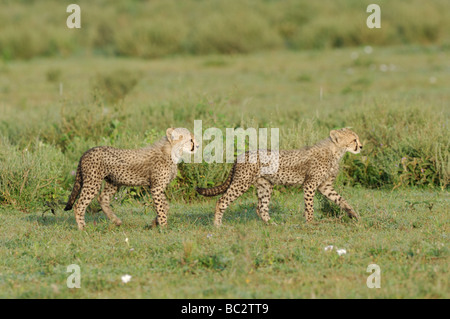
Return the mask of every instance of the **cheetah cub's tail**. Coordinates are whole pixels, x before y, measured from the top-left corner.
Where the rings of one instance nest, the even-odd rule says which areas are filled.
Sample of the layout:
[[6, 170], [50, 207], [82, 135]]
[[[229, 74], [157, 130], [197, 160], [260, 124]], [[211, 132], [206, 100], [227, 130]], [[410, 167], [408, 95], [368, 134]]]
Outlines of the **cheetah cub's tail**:
[[235, 171], [236, 164], [234, 164], [228, 177], [225, 182], [221, 185], [215, 187], [209, 188], [196, 188], [196, 191], [201, 195], [209, 197], [214, 196], [225, 193], [226, 191], [229, 187], [233, 179]]
[[64, 210], [67, 211], [72, 209], [74, 203], [81, 191], [82, 186], [81, 161], [77, 168], [75, 182], [71, 194], [65, 207]]

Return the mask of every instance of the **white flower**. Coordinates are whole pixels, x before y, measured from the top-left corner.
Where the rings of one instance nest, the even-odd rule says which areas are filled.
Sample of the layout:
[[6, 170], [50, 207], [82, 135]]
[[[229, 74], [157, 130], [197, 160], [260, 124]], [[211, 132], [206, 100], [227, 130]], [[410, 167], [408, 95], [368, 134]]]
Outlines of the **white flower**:
[[348, 252], [344, 249], [339, 249], [336, 251], [339, 256], [346, 254]]
[[123, 283], [128, 283], [131, 279], [133, 277], [127, 274], [123, 276], [122, 275], [121, 279]]
[[330, 246], [326, 246], [324, 249], [325, 251], [329, 251], [333, 249], [335, 247], [332, 245], [328, 245]]

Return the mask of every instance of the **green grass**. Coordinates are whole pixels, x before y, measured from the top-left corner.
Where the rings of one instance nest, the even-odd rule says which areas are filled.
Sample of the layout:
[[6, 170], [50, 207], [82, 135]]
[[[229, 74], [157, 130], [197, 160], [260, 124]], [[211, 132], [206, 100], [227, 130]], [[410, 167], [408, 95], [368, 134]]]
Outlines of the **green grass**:
[[[15, 298], [443, 298], [449, 298], [448, 240], [449, 224], [448, 216], [449, 196], [438, 192], [407, 190], [389, 192], [373, 190], [345, 188], [341, 191], [362, 216], [359, 222], [331, 216], [329, 211], [321, 209], [320, 201], [316, 201], [316, 223], [304, 224], [302, 195], [294, 191], [274, 196], [271, 205], [271, 215], [275, 225], [265, 226], [255, 213], [256, 195], [237, 200], [225, 214], [223, 227], [216, 229], [212, 225], [215, 200], [191, 205], [172, 203], [168, 229], [146, 229], [155, 215], [154, 211], [138, 204], [113, 207], [125, 224], [116, 228], [101, 214], [87, 214], [88, 229], [83, 232], [77, 230], [72, 212], [57, 211], [55, 216], [49, 213], [34, 212], [29, 214], [8, 210], [0, 211], [0, 297]], [[381, 269], [381, 289], [369, 289], [366, 285], [368, 264], [378, 264]], [[66, 285], [69, 264], [78, 264], [81, 268], [81, 289], [69, 289]], [[348, 253], [339, 257], [335, 251], [323, 251], [329, 245], [346, 249]], [[126, 274], [133, 276], [129, 283], [123, 284], [120, 277]]]

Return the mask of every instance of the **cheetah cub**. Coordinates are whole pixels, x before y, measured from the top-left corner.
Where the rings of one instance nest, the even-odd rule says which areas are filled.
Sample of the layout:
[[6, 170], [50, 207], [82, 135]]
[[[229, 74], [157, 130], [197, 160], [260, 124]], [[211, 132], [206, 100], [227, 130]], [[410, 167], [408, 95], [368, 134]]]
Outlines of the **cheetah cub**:
[[[235, 162], [230, 174], [224, 184], [211, 188], [197, 188], [198, 193], [205, 196], [212, 196], [223, 194], [216, 204], [214, 225], [220, 226], [222, 222], [222, 216], [229, 204], [239, 197], [252, 185], [256, 184], [258, 199], [257, 213], [264, 222], [268, 223], [270, 218], [268, 208], [274, 184], [289, 185], [303, 185], [304, 193], [306, 222], [313, 221], [313, 199], [317, 190], [330, 200], [344, 209], [351, 218], [359, 218], [351, 206], [334, 190], [333, 183], [338, 173], [340, 160], [347, 151], [356, 154], [361, 151], [362, 146], [357, 135], [347, 127], [339, 130], [332, 130], [328, 138], [319, 142], [315, 145], [297, 150], [285, 150], [277, 152], [265, 151], [251, 151], [240, 155]], [[269, 155], [276, 155], [275, 160], [270, 161], [266, 160]], [[271, 173], [264, 173], [264, 168], [272, 168], [265, 171]]]
[[155, 206], [157, 214], [154, 224], [163, 226], [167, 225], [167, 217], [168, 205], [164, 192], [167, 186], [177, 176], [177, 164], [184, 152], [192, 154], [197, 150], [199, 146], [190, 132], [183, 128], [169, 128], [166, 132], [166, 136], [151, 146], [139, 149], [119, 149], [105, 146], [95, 147], [85, 152], [80, 159], [72, 192], [68, 200], [65, 210], [71, 210], [78, 196], [78, 200], [74, 207], [75, 218], [79, 229], [83, 230], [86, 224], [84, 219], [85, 211], [87, 207], [99, 191], [103, 180], [106, 182], [104, 187], [98, 198], [101, 207], [106, 216], [118, 226], [123, 222], [111, 211], [110, 201], [121, 186], [149, 186]]

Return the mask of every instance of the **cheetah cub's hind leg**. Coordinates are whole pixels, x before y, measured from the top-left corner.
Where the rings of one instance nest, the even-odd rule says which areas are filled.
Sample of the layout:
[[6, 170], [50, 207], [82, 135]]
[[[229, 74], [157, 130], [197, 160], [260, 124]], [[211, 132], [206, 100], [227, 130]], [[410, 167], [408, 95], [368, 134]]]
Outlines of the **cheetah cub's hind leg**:
[[241, 196], [244, 192], [248, 190], [251, 185], [253, 184], [252, 175], [241, 174], [243, 175], [237, 175], [236, 180], [231, 183], [229, 187], [224, 194], [218, 201], [216, 205], [215, 215], [214, 220], [214, 225], [218, 227], [222, 224], [223, 213], [232, 202]]
[[168, 203], [164, 191], [166, 188], [168, 183], [155, 183], [155, 185], [152, 185], [150, 188], [157, 215], [157, 216], [153, 222], [152, 227], [159, 225], [159, 226], [163, 227], [167, 226], [167, 221]]
[[74, 211], [77, 224], [80, 230], [84, 230], [86, 225], [84, 217], [85, 213], [87, 207], [94, 198], [98, 193], [101, 187], [101, 180], [97, 181], [97, 180], [85, 178], [87, 179], [83, 183], [80, 195], [77, 202], [74, 206]]
[[114, 194], [119, 190], [119, 186], [112, 183], [106, 179], [106, 183], [104, 188], [98, 198], [98, 202], [99, 202], [102, 209], [102, 210], [106, 215], [116, 226], [120, 226], [123, 222], [115, 215], [110, 206], [110, 202]]

